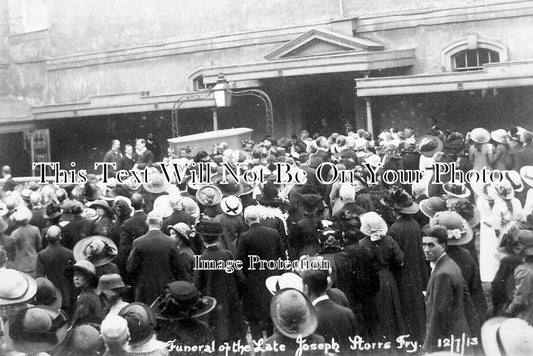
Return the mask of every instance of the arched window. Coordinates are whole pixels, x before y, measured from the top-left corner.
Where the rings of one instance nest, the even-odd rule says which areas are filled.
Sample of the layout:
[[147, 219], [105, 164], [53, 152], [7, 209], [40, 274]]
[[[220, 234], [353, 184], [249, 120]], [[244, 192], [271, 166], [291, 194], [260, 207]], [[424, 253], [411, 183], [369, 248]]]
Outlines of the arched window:
[[478, 70], [482, 69], [483, 64], [491, 63], [500, 62], [500, 57], [498, 52], [489, 49], [483, 48], [479, 48], [475, 49], [470, 49], [462, 51], [452, 56], [452, 63], [454, 71], [467, 71]]
[[506, 47], [500, 43], [496, 41], [480, 38], [476, 35], [469, 35], [464, 39], [453, 43], [444, 48], [441, 53], [442, 71], [471, 71], [483, 69], [483, 65], [489, 63], [503, 62], [508, 61], [508, 52]]

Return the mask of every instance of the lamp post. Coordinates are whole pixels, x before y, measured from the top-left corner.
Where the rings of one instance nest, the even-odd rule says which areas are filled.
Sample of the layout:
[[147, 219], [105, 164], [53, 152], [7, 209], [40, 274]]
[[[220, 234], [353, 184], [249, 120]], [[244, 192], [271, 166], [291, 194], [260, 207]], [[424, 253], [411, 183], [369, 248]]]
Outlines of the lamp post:
[[257, 89], [233, 90], [229, 88], [228, 83], [223, 74], [218, 75], [217, 84], [203, 93], [195, 94], [179, 98], [174, 104], [171, 117], [172, 132], [174, 137], [179, 137], [178, 122], [178, 114], [180, 106], [185, 102], [199, 100], [208, 98], [213, 93], [216, 107], [212, 109], [213, 113], [213, 123], [214, 131], [218, 130], [218, 108], [231, 106], [231, 100], [233, 96], [254, 96], [260, 99], [265, 104], [266, 128], [268, 133], [274, 136], [274, 122], [272, 104], [270, 98], [264, 91]]

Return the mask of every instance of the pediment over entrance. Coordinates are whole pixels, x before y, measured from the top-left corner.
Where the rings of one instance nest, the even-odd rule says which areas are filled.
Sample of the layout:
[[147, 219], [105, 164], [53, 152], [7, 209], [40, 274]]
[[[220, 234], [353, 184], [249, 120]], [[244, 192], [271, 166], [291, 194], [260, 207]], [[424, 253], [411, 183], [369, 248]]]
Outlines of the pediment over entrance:
[[324, 30], [313, 29], [305, 33], [272, 51], [264, 57], [268, 60], [278, 60], [283, 59], [307, 57], [342, 53], [360, 51], [370, 51], [383, 50], [384, 46], [380, 43], [365, 38], [357, 37], [351, 37], [336, 33]]

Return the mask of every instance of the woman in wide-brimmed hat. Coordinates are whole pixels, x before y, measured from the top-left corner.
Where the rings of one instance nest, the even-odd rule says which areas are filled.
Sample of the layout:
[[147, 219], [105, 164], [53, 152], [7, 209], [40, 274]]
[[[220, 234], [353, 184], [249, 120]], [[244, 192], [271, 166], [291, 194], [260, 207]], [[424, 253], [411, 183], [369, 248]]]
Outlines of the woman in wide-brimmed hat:
[[405, 333], [405, 328], [399, 294], [396, 282], [391, 270], [396, 270], [402, 267], [405, 261], [405, 256], [399, 245], [391, 236], [387, 235], [388, 229], [385, 220], [375, 212], [367, 212], [361, 216], [361, 226], [360, 231], [366, 235], [359, 243], [361, 245], [373, 251], [378, 258], [378, 266], [380, 281], [380, 288], [375, 297], [376, 303], [379, 307], [377, 311], [379, 321], [375, 330], [376, 334], [381, 335], [388, 339], [393, 339]]
[[65, 275], [69, 278], [73, 280], [75, 288], [81, 290], [81, 292], [77, 299], [72, 324], [75, 325], [88, 321], [94, 321], [100, 323], [107, 313], [107, 311], [100, 298], [96, 293], [95, 289], [96, 289], [98, 282], [95, 266], [90, 262], [84, 259], [78, 261], [73, 265], [65, 267]]
[[511, 169], [513, 165], [512, 159], [507, 156], [511, 154], [510, 148], [508, 143], [509, 139], [506, 131], [502, 129], [499, 129], [491, 132], [491, 138], [494, 143], [492, 151], [489, 157], [489, 162], [493, 169], [503, 170], [507, 169]]
[[114, 214], [106, 200], [98, 199], [86, 205], [93, 209], [97, 212], [97, 217], [94, 222], [95, 222], [95, 234], [104, 236], [109, 237], [111, 236], [111, 230], [113, 223]]
[[502, 234], [506, 232], [511, 223], [519, 221], [522, 217], [523, 210], [520, 202], [514, 195], [514, 190], [510, 181], [505, 178], [502, 182], [496, 183], [492, 186], [491, 192], [495, 199], [494, 206], [492, 210], [492, 226], [499, 238]]
[[111, 239], [104, 236], [94, 235], [85, 238], [81, 240], [74, 246], [73, 251], [74, 257], [76, 261], [87, 260], [91, 262], [96, 268], [96, 273], [98, 277], [104, 274], [111, 273], [120, 273], [117, 265], [111, 262], [118, 256], [118, 250], [116, 244]]
[[183, 222], [168, 226], [168, 231], [171, 237], [176, 241], [178, 254], [180, 263], [180, 279], [193, 282], [194, 278], [194, 252], [191, 247], [192, 245], [190, 238], [192, 232], [190, 226]]
[[[158, 322], [159, 330], [157, 336], [159, 340], [166, 342], [172, 340], [177, 344], [190, 345], [208, 345], [213, 339], [213, 335], [209, 325], [204, 322], [201, 317], [208, 314], [213, 311], [217, 303], [215, 298], [201, 295], [195, 285], [189, 282], [183, 281], [177, 281], [168, 284], [161, 294], [154, 302], [151, 307], [155, 314]], [[191, 354], [185, 352], [180, 354], [187, 355]]]
[[[420, 243], [422, 236], [420, 225], [412, 216], [420, 210], [418, 205], [406, 191], [399, 190], [392, 193], [389, 197], [388, 201], [396, 213], [397, 219], [391, 226], [389, 230], [389, 235], [398, 243], [405, 255], [405, 260], [410, 262], [399, 270], [396, 276], [398, 285], [402, 287], [398, 288], [399, 298], [402, 309], [407, 332], [415, 339], [422, 339], [425, 331], [424, 314], [425, 303], [422, 292], [425, 288], [424, 281], [428, 278], [425, 259], [423, 257], [423, 252]], [[404, 286], [409, 286], [409, 288], [402, 288]]]
[[489, 158], [491, 154], [491, 145], [489, 144], [490, 138], [490, 133], [486, 130], [482, 128], [475, 128], [469, 133], [469, 137], [473, 144], [469, 150], [469, 158], [474, 170], [480, 170], [483, 168], [491, 169]]

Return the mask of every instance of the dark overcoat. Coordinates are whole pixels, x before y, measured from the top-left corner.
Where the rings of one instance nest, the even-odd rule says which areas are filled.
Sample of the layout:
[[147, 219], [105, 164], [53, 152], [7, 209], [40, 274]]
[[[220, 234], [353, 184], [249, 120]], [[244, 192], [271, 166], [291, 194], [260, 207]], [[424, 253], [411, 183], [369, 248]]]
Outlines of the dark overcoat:
[[170, 237], [164, 234], [159, 230], [152, 229], [142, 236], [133, 241], [132, 248], [127, 263], [127, 270], [135, 284], [135, 301], [145, 303], [149, 305], [155, 300], [167, 284], [179, 279], [178, 271], [179, 267], [178, 254], [175, 243]]
[[401, 304], [403, 312], [404, 322], [407, 332], [411, 335], [411, 339], [416, 340], [420, 342], [424, 340], [425, 326], [425, 305], [424, 296], [422, 292], [427, 285], [428, 277], [428, 271], [424, 254], [422, 247], [422, 235], [419, 224], [411, 217], [400, 217], [391, 227], [388, 234], [396, 241], [404, 253], [405, 257], [405, 262], [402, 268], [393, 270], [393, 274], [396, 280]]
[[[223, 270], [211, 269], [206, 270], [197, 268], [195, 271], [195, 284], [202, 295], [214, 297], [217, 301], [216, 307], [212, 312], [207, 315], [207, 321], [212, 328], [215, 339], [218, 342], [231, 340], [242, 337], [246, 331], [242, 311], [242, 307], [239, 297], [238, 286], [244, 278], [242, 272], [237, 270], [232, 273], [228, 273]], [[208, 246], [198, 260], [203, 261], [222, 261], [235, 260], [234, 256], [228, 251], [220, 249], [217, 245]]]
[[448, 339], [453, 335], [456, 339], [461, 339], [463, 332], [468, 338], [469, 332], [468, 323], [466, 318], [464, 305], [465, 283], [462, 273], [459, 267], [448, 255], [444, 255], [438, 260], [436, 265], [430, 276], [427, 289], [426, 300], [426, 334], [423, 346], [424, 351], [429, 353], [437, 351], [440, 349], [449, 351], [449, 348], [439, 347], [438, 340]]
[[245, 317], [249, 320], [263, 320], [270, 317], [270, 304], [272, 295], [265, 286], [265, 282], [268, 277], [281, 274], [279, 270], [259, 269], [257, 265], [253, 271], [250, 267], [254, 267], [249, 264], [249, 255], [257, 255], [262, 260], [270, 260], [285, 259], [284, 245], [277, 230], [256, 223], [251, 225], [248, 231], [242, 234], [237, 245], [237, 259], [243, 261], [243, 272], [246, 277], [245, 287], [243, 299], [243, 310]]
[[323, 336], [326, 342], [330, 343], [333, 339], [340, 344], [341, 349], [343, 353], [349, 353], [350, 342], [349, 338], [359, 334], [357, 330], [358, 328], [353, 312], [348, 308], [346, 308], [335, 303], [329, 299], [328, 299], [317, 302], [315, 306], [315, 309], [317, 313], [318, 325], [317, 329], [315, 331], [316, 334]]

